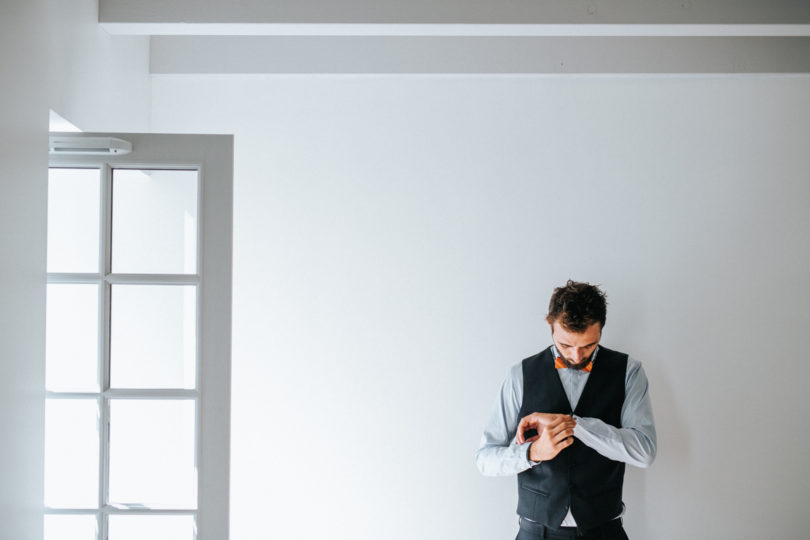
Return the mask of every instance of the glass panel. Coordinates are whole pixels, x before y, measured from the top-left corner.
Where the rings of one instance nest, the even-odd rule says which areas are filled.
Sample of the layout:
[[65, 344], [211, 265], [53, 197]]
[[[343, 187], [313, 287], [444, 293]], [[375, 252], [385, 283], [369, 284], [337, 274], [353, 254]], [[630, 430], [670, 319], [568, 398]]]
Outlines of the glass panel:
[[67, 169], [51, 168], [49, 172], [48, 207], [47, 268], [48, 272], [99, 273], [100, 183], [100, 171], [96, 169]]
[[113, 177], [112, 272], [117, 273], [145, 273], [192, 274], [196, 272], [197, 228], [197, 171], [137, 170], [114, 169]]
[[113, 285], [111, 295], [111, 388], [195, 388], [196, 333], [196, 286], [130, 285]]
[[193, 400], [112, 400], [110, 406], [110, 503], [135, 507], [189, 509], [196, 508], [195, 421], [195, 405]]
[[44, 540], [93, 540], [97, 539], [97, 533], [98, 529], [95, 515], [46, 515], [44, 522]]
[[110, 515], [109, 520], [109, 540], [194, 540], [194, 516], [178, 515], [136, 515], [132, 516], [118, 515]]
[[45, 449], [45, 505], [54, 508], [97, 508], [99, 500], [98, 489], [99, 459], [98, 404], [96, 399], [47, 399], [46, 404]]
[[48, 284], [47, 289], [46, 373], [46, 387], [53, 391], [98, 392], [98, 316], [99, 286], [94, 284]]

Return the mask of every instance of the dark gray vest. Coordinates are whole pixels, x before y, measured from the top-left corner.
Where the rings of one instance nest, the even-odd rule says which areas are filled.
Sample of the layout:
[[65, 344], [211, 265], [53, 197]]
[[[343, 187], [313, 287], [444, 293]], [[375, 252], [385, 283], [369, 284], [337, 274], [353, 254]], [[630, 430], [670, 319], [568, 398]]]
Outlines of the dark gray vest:
[[[518, 475], [519, 499], [517, 513], [521, 516], [557, 529], [570, 508], [580, 530], [585, 531], [613, 519], [621, 513], [624, 463], [610, 460], [575, 439], [574, 444], [562, 450], [554, 459], [540, 463]], [[575, 414], [581, 417], [594, 417], [618, 428], [620, 424], [621, 411], [625, 396], [625, 381], [628, 355], [600, 347], [596, 359], [576, 408], [572, 410], [554, 365], [554, 358], [550, 348], [522, 361], [523, 398], [519, 419], [534, 412]]]

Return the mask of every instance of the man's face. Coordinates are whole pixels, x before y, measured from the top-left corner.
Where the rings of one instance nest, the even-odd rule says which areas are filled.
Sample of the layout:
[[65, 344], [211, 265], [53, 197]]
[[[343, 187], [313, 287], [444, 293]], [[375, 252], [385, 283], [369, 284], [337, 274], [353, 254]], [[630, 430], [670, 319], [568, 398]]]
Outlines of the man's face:
[[551, 327], [552, 339], [556, 347], [564, 362], [567, 366], [575, 368], [581, 368], [587, 365], [601, 338], [601, 323], [595, 323], [586, 328], [583, 332], [579, 333], [573, 332], [565, 329], [558, 321], [549, 322]]

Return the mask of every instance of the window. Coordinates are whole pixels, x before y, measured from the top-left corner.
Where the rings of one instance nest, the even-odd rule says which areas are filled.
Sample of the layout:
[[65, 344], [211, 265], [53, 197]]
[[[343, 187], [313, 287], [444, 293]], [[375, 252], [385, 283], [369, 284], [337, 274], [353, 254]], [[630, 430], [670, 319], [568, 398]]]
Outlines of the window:
[[228, 538], [228, 492], [232, 186], [232, 138], [228, 136], [113, 135], [132, 143], [132, 153], [105, 156], [96, 143], [105, 140], [100, 134], [71, 134], [70, 153], [52, 154], [49, 178], [46, 386], [45, 540], [200, 540]]

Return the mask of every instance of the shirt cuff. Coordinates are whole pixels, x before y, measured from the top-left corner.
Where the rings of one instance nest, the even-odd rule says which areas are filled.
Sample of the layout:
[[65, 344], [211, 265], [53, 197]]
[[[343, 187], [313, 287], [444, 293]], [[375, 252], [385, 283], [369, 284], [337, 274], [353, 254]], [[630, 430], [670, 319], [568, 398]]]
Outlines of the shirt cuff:
[[582, 432], [590, 433], [588, 429], [589, 422], [589, 418], [583, 418], [576, 415], [572, 415], [572, 416], [576, 422], [574, 429], [574, 437], [581, 439]]

